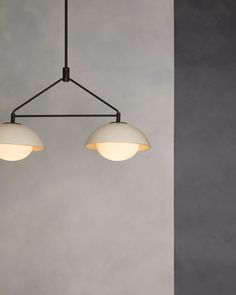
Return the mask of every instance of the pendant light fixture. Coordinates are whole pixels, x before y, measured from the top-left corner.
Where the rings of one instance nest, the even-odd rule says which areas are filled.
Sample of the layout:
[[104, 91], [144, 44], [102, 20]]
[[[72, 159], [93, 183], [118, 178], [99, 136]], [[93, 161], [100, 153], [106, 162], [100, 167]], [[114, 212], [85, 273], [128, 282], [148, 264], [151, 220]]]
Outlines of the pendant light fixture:
[[[31, 152], [40, 151], [44, 149], [43, 143], [37, 134], [29, 128], [16, 122], [16, 118], [23, 118], [30, 117], [34, 118], [53, 117], [51, 118], [60, 117], [114, 117], [116, 121], [104, 125], [100, 127], [91, 134], [87, 140], [85, 145], [88, 149], [97, 151], [100, 154], [105, 158], [114, 161], [121, 161], [126, 160], [132, 157], [138, 152], [144, 151], [150, 149], [150, 143], [144, 134], [138, 129], [124, 122], [121, 122], [121, 114], [119, 110], [103, 99], [70, 77], [70, 69], [68, 66], [68, 0], [65, 0], [65, 61], [62, 73], [62, 77], [14, 109], [11, 114], [11, 122], [0, 124], [0, 159], [12, 161], [22, 160], [31, 154]], [[38, 115], [30, 114], [24, 115], [15, 113], [20, 109], [46, 92], [61, 82], [71, 82], [90, 95], [107, 106], [115, 112], [115, 114], [44, 114]]]
[[93, 150], [97, 150], [104, 158], [115, 161], [121, 161], [126, 160], [132, 157], [139, 151], [144, 151], [150, 148], [150, 145], [145, 135], [141, 131], [134, 127], [129, 124], [122, 122], [118, 122], [114, 123], [109, 123], [104, 125], [100, 127], [91, 134], [87, 140], [85, 146], [89, 149]]

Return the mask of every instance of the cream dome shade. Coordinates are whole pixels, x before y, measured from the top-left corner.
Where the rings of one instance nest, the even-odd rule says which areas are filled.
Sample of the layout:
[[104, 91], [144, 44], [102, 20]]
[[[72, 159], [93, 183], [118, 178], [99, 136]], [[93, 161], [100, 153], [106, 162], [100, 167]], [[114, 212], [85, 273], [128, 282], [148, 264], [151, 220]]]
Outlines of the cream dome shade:
[[17, 161], [26, 158], [31, 152], [40, 151], [44, 149], [41, 139], [39, 137], [34, 131], [27, 127], [20, 124], [12, 123], [5, 123], [0, 125], [0, 159], [11, 161]]
[[116, 122], [112, 123], [109, 123], [100, 127], [91, 134], [87, 140], [85, 146], [89, 149], [93, 150], [97, 150], [104, 158], [115, 161], [121, 161], [126, 160], [132, 157], [139, 151], [144, 151], [150, 149], [150, 144], [144, 133], [135, 127], [129, 124], [121, 122]]

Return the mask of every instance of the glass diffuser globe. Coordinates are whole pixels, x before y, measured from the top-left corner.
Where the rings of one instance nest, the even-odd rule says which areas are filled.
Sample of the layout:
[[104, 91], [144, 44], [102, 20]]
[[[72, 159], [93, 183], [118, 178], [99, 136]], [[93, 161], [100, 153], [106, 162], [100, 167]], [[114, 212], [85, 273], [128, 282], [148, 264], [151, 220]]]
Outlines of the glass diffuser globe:
[[32, 151], [32, 146], [18, 145], [4, 144], [0, 144], [0, 159], [2, 159], [8, 161], [16, 161], [21, 160], [29, 156]]
[[122, 161], [127, 160], [131, 158], [138, 152], [139, 146], [138, 144], [126, 143], [97, 143], [96, 145], [99, 153], [101, 155], [105, 158], [109, 160], [116, 161]]

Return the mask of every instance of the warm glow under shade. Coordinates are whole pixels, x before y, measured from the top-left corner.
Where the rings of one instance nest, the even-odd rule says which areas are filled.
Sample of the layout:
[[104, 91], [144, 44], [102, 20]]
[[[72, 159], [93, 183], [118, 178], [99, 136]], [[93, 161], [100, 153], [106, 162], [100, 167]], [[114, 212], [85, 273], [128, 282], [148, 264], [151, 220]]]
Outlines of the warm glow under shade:
[[0, 125], [0, 159], [11, 161], [16, 161], [21, 160], [29, 156], [31, 152], [36, 151], [40, 151], [44, 149], [42, 142], [38, 135], [31, 129], [23, 125], [14, 123], [6, 123]]
[[140, 130], [133, 126], [129, 124], [120, 122], [122, 123], [109, 123], [100, 127], [92, 133], [85, 144], [87, 148], [92, 150], [96, 150], [105, 158], [114, 161], [123, 161], [128, 159], [132, 157], [139, 151], [144, 151], [150, 149], [150, 144], [148, 140], [144, 134]]

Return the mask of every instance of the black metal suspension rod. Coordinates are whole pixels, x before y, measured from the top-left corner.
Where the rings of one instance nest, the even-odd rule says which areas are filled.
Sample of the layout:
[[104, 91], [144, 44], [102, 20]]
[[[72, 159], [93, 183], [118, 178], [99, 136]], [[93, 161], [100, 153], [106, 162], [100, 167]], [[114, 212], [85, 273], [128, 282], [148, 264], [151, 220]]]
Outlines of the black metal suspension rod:
[[68, 0], [65, 0], [65, 33], [64, 31], [65, 35], [65, 41], [64, 39], [65, 43], [64, 45], [65, 47], [65, 68], [69, 67], [68, 66]]

